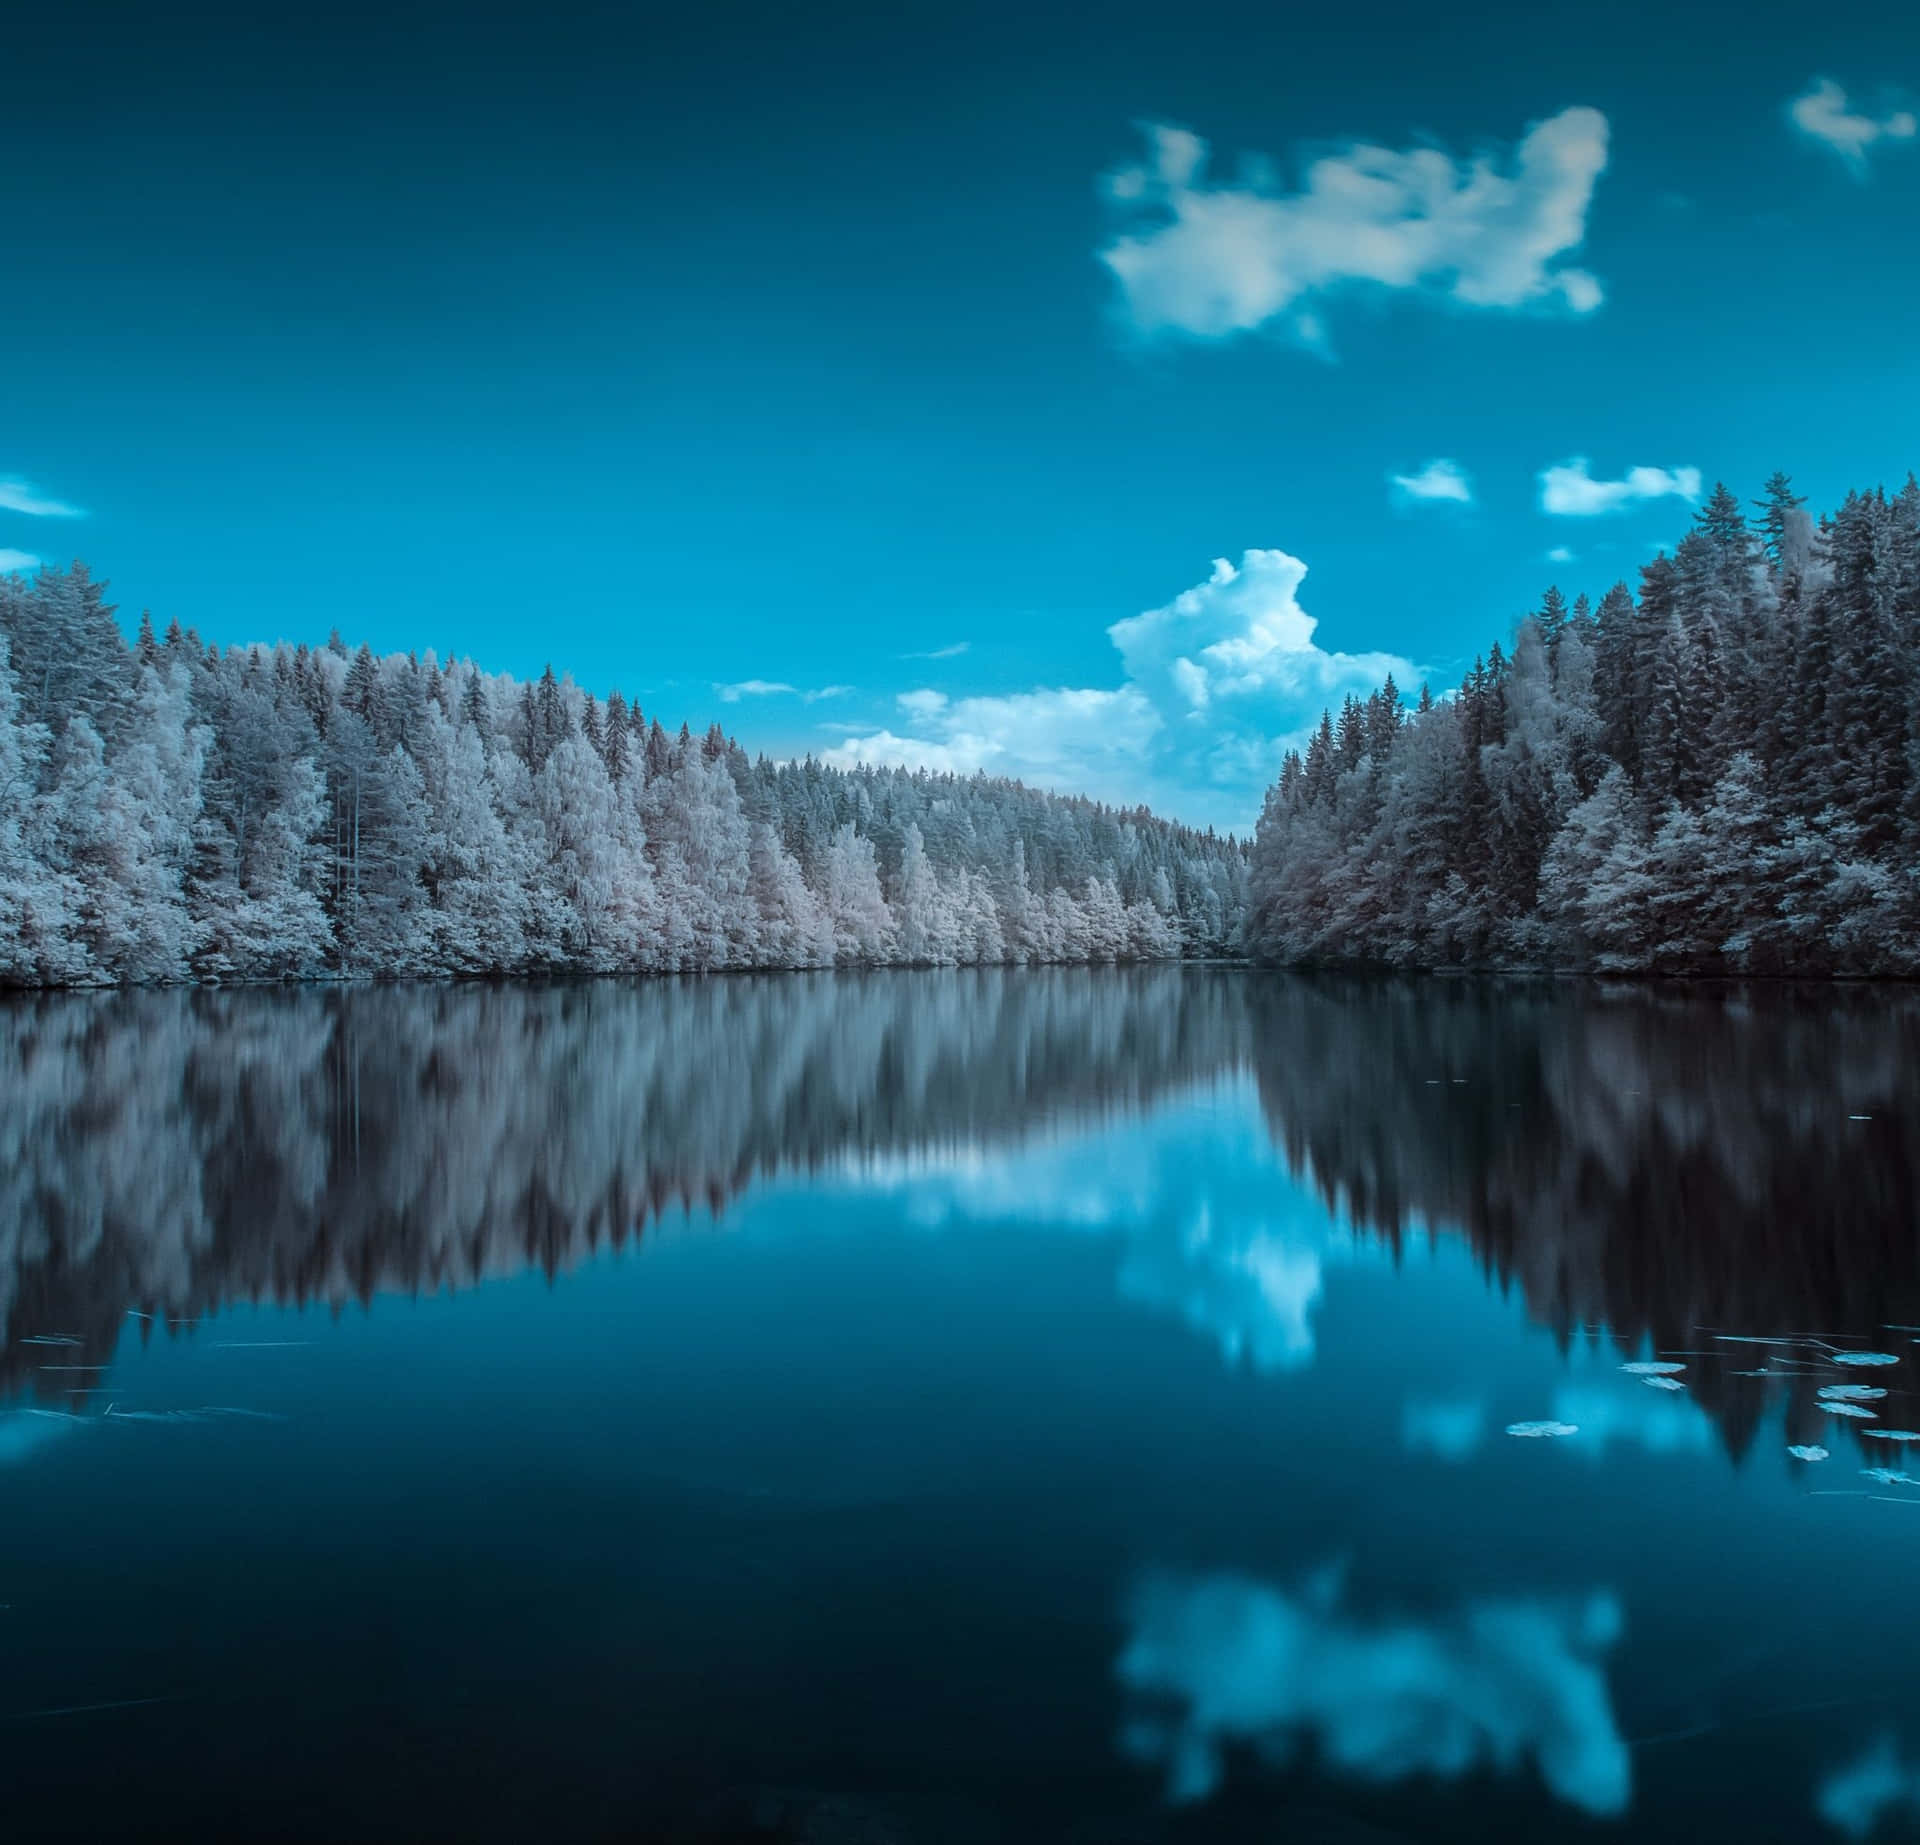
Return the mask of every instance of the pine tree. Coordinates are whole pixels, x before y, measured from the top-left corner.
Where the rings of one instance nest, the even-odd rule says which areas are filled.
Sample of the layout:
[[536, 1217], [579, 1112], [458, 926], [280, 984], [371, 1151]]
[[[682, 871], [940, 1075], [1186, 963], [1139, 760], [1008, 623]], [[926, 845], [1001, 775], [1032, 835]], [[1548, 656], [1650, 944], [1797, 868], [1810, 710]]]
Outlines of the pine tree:
[[598, 744], [609, 775], [616, 785], [624, 780], [630, 766], [630, 722], [627, 704], [620, 690], [616, 688], [610, 693], [607, 703], [604, 723]]

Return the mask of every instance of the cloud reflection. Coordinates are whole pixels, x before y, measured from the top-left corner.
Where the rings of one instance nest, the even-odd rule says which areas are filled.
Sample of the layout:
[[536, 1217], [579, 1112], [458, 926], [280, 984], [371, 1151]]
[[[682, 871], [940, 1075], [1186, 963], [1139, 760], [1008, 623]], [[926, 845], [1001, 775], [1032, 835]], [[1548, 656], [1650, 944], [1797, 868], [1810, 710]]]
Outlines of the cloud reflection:
[[1706, 1413], [1686, 1397], [1618, 1387], [1568, 1384], [1555, 1391], [1553, 1403], [1554, 1418], [1579, 1426], [1581, 1450], [1598, 1460], [1612, 1442], [1635, 1446], [1655, 1454], [1706, 1452], [1713, 1444], [1714, 1428]]
[[0, 1466], [24, 1463], [40, 1450], [63, 1437], [79, 1424], [78, 1418], [56, 1412], [22, 1409], [0, 1413]]
[[1555, 1796], [1595, 1817], [1621, 1814], [1631, 1799], [1631, 1759], [1614, 1717], [1602, 1659], [1620, 1633], [1619, 1605], [1605, 1592], [1568, 1604], [1510, 1599], [1471, 1603], [1450, 1618], [1365, 1624], [1341, 1611], [1339, 1579], [1330, 1572], [1295, 1595], [1233, 1575], [1152, 1575], [1140, 1585], [1129, 1613], [1130, 1635], [1116, 1669], [1139, 1709], [1120, 1739], [1126, 1752], [1165, 1771], [1170, 1800], [1202, 1800], [1220, 1785], [1226, 1747], [1243, 1743], [1278, 1761], [1309, 1741], [1332, 1770], [1383, 1783], [1423, 1773], [1453, 1779], [1485, 1766], [1511, 1774], [1531, 1760]]
[[1465, 1461], [1479, 1449], [1485, 1437], [1487, 1419], [1485, 1406], [1477, 1401], [1452, 1401], [1412, 1399], [1403, 1406], [1401, 1444], [1408, 1453], [1429, 1453], [1446, 1462]]
[[1262, 1372], [1303, 1368], [1312, 1361], [1316, 1348], [1311, 1313], [1323, 1290], [1322, 1252], [1286, 1231], [1265, 1223], [1231, 1226], [1219, 1222], [1204, 1200], [1180, 1233], [1138, 1235], [1130, 1239], [1117, 1283], [1122, 1297], [1178, 1315], [1188, 1326], [1214, 1339], [1227, 1363], [1246, 1361]]
[[[1018, 1223], [1110, 1236], [1120, 1247], [1116, 1286], [1122, 1298], [1177, 1318], [1215, 1344], [1226, 1361], [1269, 1373], [1304, 1368], [1316, 1357], [1314, 1318], [1329, 1267], [1365, 1260], [1370, 1253], [1312, 1193], [1277, 1170], [1249, 1085], [1228, 1083], [1189, 1105], [1113, 1129], [1102, 1127], [987, 1158], [965, 1145], [935, 1156], [863, 1160], [847, 1175], [863, 1186], [898, 1191], [908, 1220], [932, 1229], [958, 1218], [974, 1223]], [[1222, 1141], [1231, 1143], [1235, 1158], [1221, 1158]]]
[[1884, 1735], [1860, 1758], [1826, 1778], [1816, 1791], [1816, 1808], [1826, 1823], [1858, 1840], [1872, 1836], [1882, 1819], [1905, 1807], [1910, 1817], [1920, 1818], [1920, 1767], [1909, 1767], [1902, 1759], [1891, 1736]]

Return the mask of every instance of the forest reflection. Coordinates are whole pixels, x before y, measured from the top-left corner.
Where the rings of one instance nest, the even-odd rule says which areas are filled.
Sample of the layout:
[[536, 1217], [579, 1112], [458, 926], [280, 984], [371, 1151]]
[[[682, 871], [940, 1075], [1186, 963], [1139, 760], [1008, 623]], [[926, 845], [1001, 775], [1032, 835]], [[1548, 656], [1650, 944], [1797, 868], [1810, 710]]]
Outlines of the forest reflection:
[[[1915, 1247], [1920, 999], [1900, 989], [1602, 986], [1579, 983], [1351, 980], [1164, 967], [817, 974], [713, 979], [46, 995], [0, 1004], [0, 1388], [58, 1398], [46, 1338], [76, 1364], [104, 1362], [131, 1326], [195, 1319], [234, 1301], [351, 1303], [383, 1292], [455, 1289], [533, 1264], [557, 1274], [684, 1206], [716, 1213], [759, 1178], [953, 1150], [990, 1159], [1063, 1127], [1139, 1116], [1204, 1082], [1251, 1077], [1285, 1166], [1312, 1181], [1330, 1216], [1396, 1248], [1409, 1234], [1466, 1234], [1481, 1263], [1566, 1340], [1603, 1326], [1626, 1346], [1684, 1347], [1703, 1332], [1831, 1335], [1920, 1322], [1920, 1248]], [[1741, 1450], [1782, 1383], [1721, 1367], [1695, 1387], [1730, 1449]], [[1809, 1387], [1788, 1421], [1804, 1440], [1820, 1429]]]

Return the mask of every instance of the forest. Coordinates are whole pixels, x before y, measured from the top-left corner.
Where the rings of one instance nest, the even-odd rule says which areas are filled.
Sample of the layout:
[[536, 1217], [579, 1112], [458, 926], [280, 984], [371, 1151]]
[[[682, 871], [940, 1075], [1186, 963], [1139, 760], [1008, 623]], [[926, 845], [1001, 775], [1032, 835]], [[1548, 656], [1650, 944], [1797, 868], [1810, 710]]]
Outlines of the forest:
[[1510, 655], [1496, 644], [1449, 697], [1423, 691], [1411, 711], [1393, 682], [1326, 714], [1305, 750], [1290, 752], [1266, 801], [1253, 846], [1246, 946], [1255, 959], [1290, 965], [1540, 969], [1694, 974], [1911, 975], [1920, 959], [1920, 486], [1855, 493], [1817, 524], [1785, 475], [1774, 475], [1751, 516], [1726, 486], [1717, 486], [1680, 542], [1641, 569], [1638, 593], [1618, 582], [1596, 604], [1552, 590], [1518, 627]]
[[0, 579], [0, 984], [27, 986], [1162, 959], [1224, 952], [1235, 939], [1246, 896], [1244, 843], [1004, 780], [752, 758], [721, 730], [670, 733], [615, 689], [601, 700], [549, 669], [536, 683], [485, 673], [470, 661], [302, 645], [212, 647], [175, 622], [160, 636], [145, 615], [130, 646], [101, 583], [80, 564]]

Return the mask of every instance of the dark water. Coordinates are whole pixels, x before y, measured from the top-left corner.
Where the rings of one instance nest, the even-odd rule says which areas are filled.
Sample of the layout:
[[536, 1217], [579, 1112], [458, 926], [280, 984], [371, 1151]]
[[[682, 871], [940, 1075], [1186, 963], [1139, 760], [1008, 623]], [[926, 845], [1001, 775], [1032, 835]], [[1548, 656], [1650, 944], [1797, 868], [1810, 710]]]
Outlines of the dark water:
[[[1169, 969], [60, 998], [0, 1005], [0, 1812], [11, 1836], [901, 1841], [1847, 1840], [1920, 1827], [1920, 1449], [1888, 1438], [1920, 1425], [1920, 995], [1309, 981]], [[1887, 1392], [1830, 1411], [1831, 1385]]]

